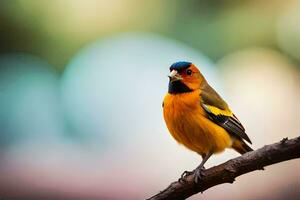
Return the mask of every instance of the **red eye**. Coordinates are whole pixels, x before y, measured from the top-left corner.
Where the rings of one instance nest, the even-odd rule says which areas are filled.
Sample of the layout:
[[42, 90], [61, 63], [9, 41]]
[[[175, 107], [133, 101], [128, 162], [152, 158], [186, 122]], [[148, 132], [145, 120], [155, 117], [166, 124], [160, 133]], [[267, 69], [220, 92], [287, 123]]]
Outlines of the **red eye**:
[[187, 71], [186, 69], [186, 74], [190, 76], [192, 75], [192, 70], [188, 69]]

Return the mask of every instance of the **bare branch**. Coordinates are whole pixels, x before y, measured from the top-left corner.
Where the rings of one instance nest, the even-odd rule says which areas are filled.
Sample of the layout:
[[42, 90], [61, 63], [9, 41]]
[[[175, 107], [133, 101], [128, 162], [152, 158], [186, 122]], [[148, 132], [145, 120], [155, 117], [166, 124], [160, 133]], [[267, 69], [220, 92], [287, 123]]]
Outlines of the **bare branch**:
[[197, 193], [202, 192], [214, 186], [224, 183], [233, 183], [238, 176], [257, 170], [263, 170], [265, 166], [266, 166], [296, 158], [300, 158], [300, 137], [288, 140], [287, 138], [282, 139], [280, 142], [265, 146], [259, 149], [245, 154], [239, 157], [230, 160], [220, 165], [207, 169], [203, 171], [203, 176], [200, 182], [197, 185], [194, 181], [194, 174], [185, 177], [184, 183], [178, 181], [171, 183], [169, 187], [152, 197], [147, 200], [160, 200], [181, 199], [185, 199]]

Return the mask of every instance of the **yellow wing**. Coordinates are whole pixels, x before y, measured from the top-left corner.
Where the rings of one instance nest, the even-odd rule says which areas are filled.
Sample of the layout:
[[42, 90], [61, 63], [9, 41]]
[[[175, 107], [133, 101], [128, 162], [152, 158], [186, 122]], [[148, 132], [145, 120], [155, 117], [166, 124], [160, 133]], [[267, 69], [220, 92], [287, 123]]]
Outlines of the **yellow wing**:
[[245, 140], [251, 144], [253, 144], [252, 143], [250, 139], [245, 132], [245, 130], [242, 124], [232, 112], [229, 108], [227, 104], [218, 94], [208, 83], [206, 83], [202, 85], [201, 94], [200, 92], [201, 100], [201, 105], [207, 114], [208, 118], [214, 122], [215, 123], [222, 127], [230, 134], [234, 137], [241, 140]]

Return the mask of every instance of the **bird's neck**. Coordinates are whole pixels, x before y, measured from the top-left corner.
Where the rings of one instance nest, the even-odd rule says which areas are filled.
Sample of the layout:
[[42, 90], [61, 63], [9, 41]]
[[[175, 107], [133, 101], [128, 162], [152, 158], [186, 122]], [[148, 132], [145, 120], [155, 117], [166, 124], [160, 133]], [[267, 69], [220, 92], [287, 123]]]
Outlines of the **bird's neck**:
[[180, 81], [175, 81], [171, 82], [171, 81], [169, 82], [168, 93], [173, 94], [177, 94], [191, 92], [194, 90], [191, 89], [186, 85]]

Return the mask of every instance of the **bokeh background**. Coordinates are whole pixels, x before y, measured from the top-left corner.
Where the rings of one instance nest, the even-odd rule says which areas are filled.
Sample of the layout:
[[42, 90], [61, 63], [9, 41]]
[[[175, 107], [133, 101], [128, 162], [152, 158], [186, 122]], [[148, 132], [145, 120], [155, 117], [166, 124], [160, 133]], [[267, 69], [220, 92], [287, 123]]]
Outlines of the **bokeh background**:
[[[278, 141], [285, 137], [293, 138], [299, 135], [300, 111], [300, 2], [296, 0], [187, 0], [144, 1], [132, 0], [40, 0], [1, 0], [0, 5], [0, 199], [144, 199], [153, 195], [178, 178], [183, 171], [194, 169], [201, 160], [199, 156], [179, 145], [169, 135], [162, 117], [162, 100], [167, 90], [168, 68], [175, 61], [185, 60], [194, 62], [201, 70], [213, 87], [217, 89], [231, 106], [246, 128], [255, 148]], [[223, 184], [196, 195], [189, 199], [231, 199], [300, 199], [300, 160], [294, 160], [268, 167], [263, 171], [257, 171], [238, 178], [234, 184]], [[227, 150], [222, 154], [212, 157], [207, 164], [207, 168], [239, 155], [231, 150]]]

